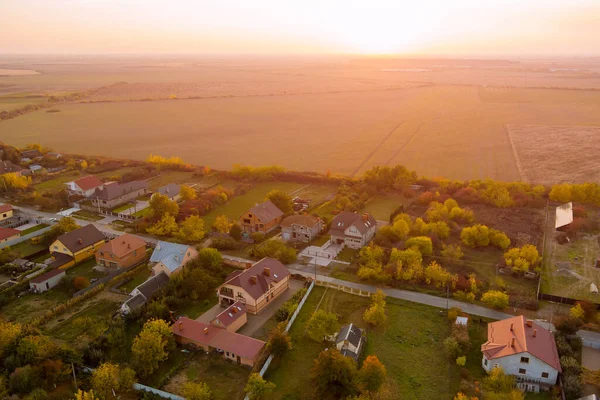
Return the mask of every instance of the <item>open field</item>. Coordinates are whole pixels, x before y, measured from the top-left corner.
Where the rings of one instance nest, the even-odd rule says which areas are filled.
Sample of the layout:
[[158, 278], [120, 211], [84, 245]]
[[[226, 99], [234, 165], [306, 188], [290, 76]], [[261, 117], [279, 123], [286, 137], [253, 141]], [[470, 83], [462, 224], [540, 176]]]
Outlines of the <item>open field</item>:
[[[600, 181], [600, 168], [598, 168], [597, 156], [600, 151], [600, 126], [559, 126], [537, 125], [508, 125], [507, 129], [515, 149], [518, 161], [518, 165], [524, 180], [535, 183], [548, 184], [559, 182], [595, 182]], [[599, 107], [600, 100], [596, 100]]]
[[[458, 369], [449, 364], [444, 354], [442, 342], [450, 332], [445, 313], [426, 306], [388, 299], [388, 319], [391, 325], [384, 331], [369, 331], [365, 354], [376, 354], [385, 365], [388, 371], [388, 383], [398, 398], [417, 399], [451, 399], [457, 389], [451, 385], [451, 381], [457, 383]], [[309, 373], [313, 361], [326, 346], [312, 341], [304, 335], [304, 328], [324, 293], [320, 308], [337, 313], [342, 324], [351, 322], [363, 327], [362, 315], [369, 303], [368, 299], [329, 289], [326, 293], [324, 288], [317, 287], [311, 294], [290, 331], [294, 347], [278, 362], [272, 364], [265, 377], [276, 383], [277, 387], [272, 399], [309, 399], [310, 378]]]
[[31, 243], [31, 239], [26, 241], [22, 242], [11, 247], [12, 250], [20, 253], [20, 257], [26, 257], [39, 251], [48, 248], [42, 244], [35, 244]]
[[33, 294], [31, 293], [21, 297], [16, 298], [15, 300], [4, 306], [0, 312], [1, 315], [8, 320], [23, 323], [28, 322], [37, 317], [40, 317], [45, 314], [48, 310], [61, 303], [69, 299], [71, 297], [66, 292], [54, 289], [40, 294]]
[[[46, 97], [41, 95], [37, 95], [28, 93], [22, 93], [20, 94], [16, 94], [4, 96], [0, 96], [0, 112], [5, 111], [9, 112], [17, 109], [25, 107], [27, 105], [35, 105], [40, 104], [46, 102]], [[0, 72], [1, 75], [1, 69]]]
[[53, 337], [58, 339], [72, 342], [80, 335], [85, 334], [89, 336], [93, 339], [95, 338], [93, 334], [102, 334], [107, 328], [112, 314], [118, 309], [120, 304], [118, 302], [104, 299], [91, 304], [86, 308], [80, 311], [54, 326], [47, 333]]
[[369, 201], [366, 206], [362, 211], [367, 212], [373, 215], [376, 220], [388, 221], [391, 214], [398, 207], [402, 204], [406, 204], [406, 199], [402, 196], [394, 194], [391, 194], [383, 196], [376, 196]]

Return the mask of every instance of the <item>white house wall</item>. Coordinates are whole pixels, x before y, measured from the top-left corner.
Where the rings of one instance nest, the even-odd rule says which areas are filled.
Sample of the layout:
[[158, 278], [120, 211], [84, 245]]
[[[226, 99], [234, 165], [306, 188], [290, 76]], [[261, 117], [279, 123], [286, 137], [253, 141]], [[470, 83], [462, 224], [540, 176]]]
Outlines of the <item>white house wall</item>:
[[[549, 385], [555, 385], [557, 380], [558, 371], [543, 361], [528, 353], [521, 353], [519, 354], [488, 360], [488, 365], [484, 365], [485, 355], [482, 360], [482, 365], [485, 370], [489, 372], [497, 365], [501, 366], [505, 373], [516, 376], [538, 380]], [[529, 363], [521, 363], [521, 357], [529, 357]], [[548, 378], [542, 378], [542, 372], [546, 372], [549, 374]], [[520, 368], [527, 370], [525, 374], [518, 373]]]

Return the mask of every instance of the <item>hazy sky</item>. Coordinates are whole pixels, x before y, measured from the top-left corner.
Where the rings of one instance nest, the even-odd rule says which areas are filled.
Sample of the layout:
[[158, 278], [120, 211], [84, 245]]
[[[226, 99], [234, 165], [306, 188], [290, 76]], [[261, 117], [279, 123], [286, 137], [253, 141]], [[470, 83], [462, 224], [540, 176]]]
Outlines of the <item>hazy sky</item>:
[[112, 0], [0, 0], [0, 53], [291, 53], [386, 53], [492, 55], [600, 55], [600, 0], [363, 0]]

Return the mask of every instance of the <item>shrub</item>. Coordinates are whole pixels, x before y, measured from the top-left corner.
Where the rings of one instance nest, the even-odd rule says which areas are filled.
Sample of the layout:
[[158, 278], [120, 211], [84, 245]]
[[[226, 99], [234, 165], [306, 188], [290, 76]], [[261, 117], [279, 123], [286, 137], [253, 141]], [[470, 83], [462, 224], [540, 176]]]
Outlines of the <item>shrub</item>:
[[417, 236], [419, 237], [414, 237], [407, 240], [405, 244], [407, 248], [417, 248], [422, 255], [431, 255], [433, 252], [433, 246], [431, 238], [424, 236]]
[[215, 237], [211, 239], [211, 244], [209, 245], [213, 248], [220, 250], [232, 250], [236, 248], [237, 248], [237, 242], [231, 237]]
[[456, 319], [460, 314], [462, 310], [458, 307], [453, 307], [448, 310], [448, 317], [449, 321], [454, 323], [456, 320]]
[[456, 359], [460, 354], [460, 347], [457, 341], [454, 337], [450, 336], [450, 337], [446, 338], [443, 343], [445, 350], [449, 358], [452, 360]]
[[457, 358], [456, 359], [456, 364], [459, 366], [465, 366], [466, 362], [466, 356], [462, 356]]
[[491, 290], [485, 293], [484, 293], [481, 299], [483, 302], [492, 307], [499, 309], [503, 309], [509, 306], [509, 295], [505, 293], [495, 290]]
[[475, 301], [476, 296], [474, 293], [462, 291], [463, 290], [459, 290], [453, 293], [453, 297], [460, 301], [467, 302], [471, 303]]
[[89, 280], [86, 277], [80, 276], [73, 278], [73, 287], [78, 291], [83, 289], [89, 286], [90, 284]]
[[477, 247], [484, 247], [489, 245], [490, 241], [489, 228], [484, 225], [478, 224], [478, 225], [463, 228], [461, 235], [461, 242], [467, 246], [474, 248]]

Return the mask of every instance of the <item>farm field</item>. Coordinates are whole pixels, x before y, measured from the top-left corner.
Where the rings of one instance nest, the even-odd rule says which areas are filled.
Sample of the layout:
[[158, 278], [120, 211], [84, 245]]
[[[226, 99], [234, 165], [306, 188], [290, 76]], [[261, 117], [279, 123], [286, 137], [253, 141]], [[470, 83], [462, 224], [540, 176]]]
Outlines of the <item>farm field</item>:
[[[0, 112], [5, 111], [9, 112], [17, 109], [22, 108], [28, 105], [35, 105], [43, 103], [46, 101], [46, 97], [44, 96], [27, 93], [17, 94], [4, 96], [0, 96]], [[0, 72], [1, 75], [1, 69]]]
[[[458, 388], [452, 386], [450, 382], [458, 382], [458, 369], [450, 365], [444, 355], [442, 341], [450, 333], [445, 313], [430, 307], [388, 299], [388, 318], [390, 325], [386, 331], [369, 331], [365, 354], [376, 354], [387, 368], [390, 388], [399, 398], [422, 399], [451, 399]], [[325, 292], [320, 308], [337, 313], [342, 324], [351, 322], [363, 327], [362, 315], [369, 303], [368, 299], [333, 290], [315, 287], [295, 322], [290, 332], [294, 347], [278, 362], [270, 366], [265, 378], [272, 381], [278, 386], [272, 398], [279, 400], [295, 394], [294, 399], [304, 399], [308, 397], [307, 389], [310, 385], [309, 371], [314, 360], [326, 345], [314, 342], [304, 335], [304, 327]]]

